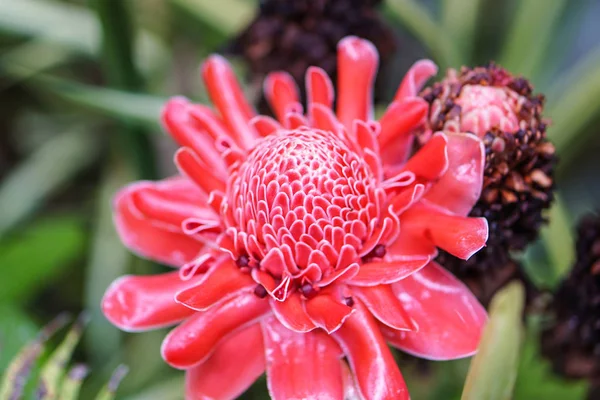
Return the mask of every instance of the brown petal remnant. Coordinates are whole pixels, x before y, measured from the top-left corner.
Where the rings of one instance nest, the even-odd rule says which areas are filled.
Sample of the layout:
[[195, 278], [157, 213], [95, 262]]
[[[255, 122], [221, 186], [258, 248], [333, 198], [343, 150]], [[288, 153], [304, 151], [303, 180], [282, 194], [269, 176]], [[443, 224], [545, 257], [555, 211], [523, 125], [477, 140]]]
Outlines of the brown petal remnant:
[[[463, 68], [459, 71], [449, 70], [446, 78], [423, 91], [421, 95], [431, 106], [427, 128], [419, 136], [420, 144], [428, 141], [431, 133], [439, 130], [471, 132], [483, 139], [486, 155], [483, 188], [479, 199], [469, 216], [484, 217], [489, 221], [489, 236], [487, 247], [468, 260], [464, 261], [442, 252], [437, 260], [463, 280], [477, 293], [477, 287], [489, 287], [490, 276], [500, 279], [494, 287], [498, 288], [502, 277], [514, 270], [515, 262], [510, 258], [509, 251], [520, 251], [537, 238], [540, 227], [545, 223], [544, 212], [551, 204], [555, 187], [553, 177], [557, 159], [554, 146], [546, 137], [548, 121], [543, 118], [544, 95], [534, 95], [532, 86], [526, 79], [514, 76], [504, 69], [492, 63], [484, 67]], [[482, 293], [480, 298], [484, 303], [493, 293]], [[489, 272], [495, 269], [504, 271]], [[482, 280], [475, 285], [477, 279]]]
[[554, 371], [568, 378], [589, 379], [593, 384], [588, 399], [596, 399], [593, 393], [600, 394], [600, 214], [590, 215], [584, 217], [579, 223], [576, 247], [577, 257], [575, 264], [569, 275], [562, 283], [555, 294], [554, 299], [549, 305], [547, 311], [549, 315], [554, 320], [543, 330], [541, 339], [542, 352], [552, 363]]

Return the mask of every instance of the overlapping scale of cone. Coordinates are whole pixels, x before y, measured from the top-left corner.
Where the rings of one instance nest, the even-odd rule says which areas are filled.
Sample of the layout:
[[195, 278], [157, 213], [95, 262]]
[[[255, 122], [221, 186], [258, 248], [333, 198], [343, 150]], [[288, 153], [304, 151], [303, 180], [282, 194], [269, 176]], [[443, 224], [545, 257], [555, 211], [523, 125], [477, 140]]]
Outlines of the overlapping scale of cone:
[[486, 317], [485, 310], [463, 284], [433, 260], [440, 248], [465, 260], [484, 246], [488, 233], [486, 219], [466, 217], [481, 194], [485, 153], [481, 140], [474, 135], [455, 132], [438, 132], [415, 154], [409, 157], [414, 129], [424, 123], [429, 105], [416, 94], [437, 69], [431, 61], [419, 61], [409, 70], [389, 108], [378, 122], [372, 118], [371, 90], [378, 64], [378, 53], [370, 42], [349, 36], [338, 44], [338, 90], [335, 112], [332, 84], [322, 69], [310, 68], [306, 75], [308, 99], [305, 111], [292, 78], [286, 73], [269, 74], [263, 88], [278, 120], [256, 114], [245, 99], [229, 65], [220, 56], [211, 56], [202, 67], [202, 76], [215, 109], [175, 97], [165, 105], [162, 123], [181, 147], [174, 156], [181, 175], [157, 182], [137, 182], [119, 191], [114, 204], [116, 225], [124, 244], [140, 255], [179, 268], [173, 272], [158, 275], [121, 277], [110, 286], [101, 304], [106, 317], [123, 330], [134, 331], [177, 325], [165, 338], [161, 349], [164, 360], [175, 368], [186, 369], [186, 398], [234, 399], [266, 370], [268, 389], [273, 399], [308, 398], [343, 399], [345, 391], [356, 390], [366, 399], [409, 399], [408, 391], [387, 344], [424, 358], [444, 360], [468, 356], [475, 353]]

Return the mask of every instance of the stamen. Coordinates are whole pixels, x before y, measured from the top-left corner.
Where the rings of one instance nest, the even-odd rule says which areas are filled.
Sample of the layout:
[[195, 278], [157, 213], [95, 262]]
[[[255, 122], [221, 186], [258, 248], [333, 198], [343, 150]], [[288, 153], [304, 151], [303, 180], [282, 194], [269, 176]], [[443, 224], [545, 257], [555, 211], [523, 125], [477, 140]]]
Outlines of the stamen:
[[378, 244], [369, 253], [362, 257], [362, 262], [365, 263], [372, 261], [375, 258], [382, 258], [386, 255], [387, 251], [386, 246], [382, 244]]
[[236, 261], [236, 265], [240, 268], [248, 267], [250, 259], [249, 258], [247, 255], [241, 255]]
[[344, 303], [349, 307], [353, 307], [353, 306], [355, 303], [352, 297], [345, 297], [344, 299]]
[[260, 298], [264, 298], [266, 297], [268, 293], [264, 286], [259, 284], [255, 287], [254, 292], [255, 295]]
[[307, 298], [308, 299], [315, 297], [317, 294], [317, 292], [311, 283], [305, 283], [299, 289], [303, 296]]

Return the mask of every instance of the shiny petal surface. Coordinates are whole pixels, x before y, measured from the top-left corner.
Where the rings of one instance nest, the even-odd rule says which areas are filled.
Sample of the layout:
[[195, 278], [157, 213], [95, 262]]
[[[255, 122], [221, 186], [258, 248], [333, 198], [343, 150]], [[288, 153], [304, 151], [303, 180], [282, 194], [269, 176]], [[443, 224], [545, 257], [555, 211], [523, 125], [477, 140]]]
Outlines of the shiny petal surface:
[[285, 72], [273, 72], [268, 75], [264, 82], [264, 94], [275, 114], [280, 122], [283, 122], [287, 113], [293, 111], [301, 113], [302, 109], [301, 105], [299, 102], [299, 92], [295, 82], [291, 75]]
[[382, 284], [387, 284], [401, 280], [422, 268], [429, 262], [430, 257], [416, 257], [405, 260], [401, 260], [386, 262], [370, 262], [365, 264], [360, 268], [358, 273], [348, 282], [352, 285], [359, 286], [376, 286]]
[[223, 57], [216, 55], [212, 55], [204, 64], [202, 68], [202, 76], [211, 99], [213, 103], [219, 111], [235, 140], [241, 148], [250, 148], [252, 145], [257, 135], [253, 128], [248, 124], [249, 120], [256, 114], [245, 98], [242, 90], [229, 64]]
[[123, 276], [112, 283], [103, 297], [101, 305], [103, 313], [109, 321], [121, 329], [130, 332], [147, 330], [171, 325], [180, 322], [194, 313], [192, 310], [175, 302], [174, 297], [175, 293], [190, 284], [190, 282], [181, 280], [177, 271], [165, 274], [142, 276]]
[[419, 357], [436, 360], [444, 360], [464, 357], [472, 355], [476, 351], [487, 316], [485, 310], [465, 285], [436, 263], [432, 262], [420, 271], [403, 280], [392, 285], [395, 294], [417, 326], [418, 332], [398, 331], [382, 326], [382, 331], [386, 339], [394, 346], [402, 350]]
[[161, 353], [166, 362], [175, 368], [186, 369], [198, 364], [205, 360], [212, 352], [220, 341], [228, 335], [243, 327], [256, 321], [269, 311], [268, 301], [259, 298], [252, 293], [248, 293], [239, 296], [219, 306], [211, 308], [204, 312], [198, 312], [169, 333], [162, 343]]
[[[227, 400], [236, 398], [244, 392], [265, 370], [264, 348], [261, 328], [259, 324], [254, 324], [233, 334], [218, 345], [212, 355], [203, 363], [186, 371], [185, 392], [187, 400]], [[232, 362], [232, 360], [243, 360], [243, 362]]]
[[305, 302], [305, 307], [308, 314], [315, 325], [324, 329], [329, 333], [336, 331], [351, 314], [355, 311], [353, 308], [349, 307], [337, 300], [331, 295], [325, 294], [321, 294]]
[[232, 260], [228, 260], [213, 266], [195, 285], [186, 288], [175, 295], [175, 300], [189, 308], [198, 311], [203, 311], [221, 302], [232, 298], [246, 292], [251, 292], [255, 289], [256, 284], [248, 274], [242, 273]]
[[395, 95], [394, 100], [401, 100], [408, 97], [417, 96], [419, 92], [423, 87], [429, 78], [436, 74], [439, 68], [430, 60], [425, 59], [418, 61], [409, 69]]
[[306, 311], [304, 305], [304, 301], [299, 294], [296, 292], [290, 295], [286, 300], [282, 302], [271, 299], [271, 306], [274, 314], [280, 322], [282, 324], [287, 328], [297, 332], [309, 332], [317, 327]]
[[389, 349], [383, 338], [375, 321], [358, 301], [354, 306], [357, 310], [342, 326], [333, 336], [344, 352], [348, 359], [363, 398], [370, 400], [391, 400], [410, 399], [409, 394], [403, 378]]
[[[184, 234], [181, 230], [145, 214], [136, 206], [140, 204], [136, 196], [138, 192], [150, 189], [155, 189], [167, 196], [171, 193], [177, 193], [185, 187], [196, 193], [199, 191], [190, 183], [184, 183], [179, 179], [177, 182], [164, 182], [160, 183], [138, 182], [124, 188], [116, 196], [114, 202], [114, 219], [117, 230], [123, 243], [130, 249], [140, 256], [178, 267], [196, 258], [204, 246], [199, 242]], [[162, 217], [168, 218], [170, 209], [164, 208]], [[161, 212], [156, 203], [152, 212], [157, 213]]]
[[351, 129], [354, 118], [365, 121], [372, 116], [372, 88], [378, 64], [378, 52], [371, 42], [350, 35], [338, 43], [338, 90], [337, 115], [339, 120], [347, 129]]
[[393, 329], [413, 331], [417, 329], [412, 322], [410, 314], [404, 308], [395, 295], [390, 285], [380, 285], [372, 287], [353, 287], [351, 292], [355, 295], [362, 301], [365, 306], [379, 321]]
[[340, 360], [341, 352], [338, 345], [327, 335], [321, 331], [316, 331], [308, 333], [298, 333], [291, 331], [282, 325], [273, 317], [262, 322], [267, 369], [267, 384], [272, 400], [326, 400], [343, 399], [344, 390]]
[[481, 195], [485, 162], [485, 151], [483, 143], [473, 134], [449, 133], [447, 149], [449, 161], [449, 166], [446, 173], [429, 189], [424, 199], [460, 216], [467, 216]]
[[424, 239], [428, 238], [438, 247], [461, 259], [468, 259], [485, 245], [488, 237], [488, 226], [486, 218], [471, 218], [446, 214], [436, 209], [422, 205], [418, 205], [411, 208], [402, 215], [402, 228], [408, 230], [418, 236], [420, 234]]

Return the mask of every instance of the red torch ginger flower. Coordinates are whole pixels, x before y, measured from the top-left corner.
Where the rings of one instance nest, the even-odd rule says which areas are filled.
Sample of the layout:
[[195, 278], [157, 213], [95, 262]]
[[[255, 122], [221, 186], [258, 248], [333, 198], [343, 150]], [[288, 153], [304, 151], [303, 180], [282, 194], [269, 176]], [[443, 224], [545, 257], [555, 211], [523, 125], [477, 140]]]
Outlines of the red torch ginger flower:
[[186, 396], [190, 399], [232, 399], [240, 394], [266, 370], [269, 393], [275, 399], [342, 399], [346, 389], [355, 387], [365, 399], [408, 399], [407, 389], [386, 342], [412, 354], [438, 360], [469, 356], [476, 350], [486, 313], [466, 287], [433, 261], [438, 247], [466, 259], [486, 244], [487, 220], [466, 217], [481, 192], [484, 153], [481, 140], [470, 134], [439, 132], [410, 159], [411, 131], [425, 121], [429, 106], [416, 93], [437, 68], [429, 61], [420, 61], [410, 70], [381, 121], [372, 120], [371, 88], [379, 59], [372, 43], [350, 36], [338, 45], [338, 93], [336, 114], [332, 109], [334, 97], [331, 81], [319, 67], [307, 71], [308, 110], [304, 115], [296, 87], [289, 75], [275, 72], [266, 79], [264, 90], [279, 121], [255, 114], [244, 98], [229, 65], [219, 56], [210, 57], [201, 71], [216, 111], [180, 98], [171, 99], [164, 109], [163, 123], [181, 147], [174, 157], [182, 176], [159, 182], [138, 182], [122, 190], [115, 200], [115, 222], [125, 244], [139, 254], [181, 269], [157, 276], [127, 276], [116, 281], [108, 290], [101, 305], [107, 318], [123, 330], [136, 331], [177, 324], [162, 343], [162, 355], [168, 364], [187, 371]]

